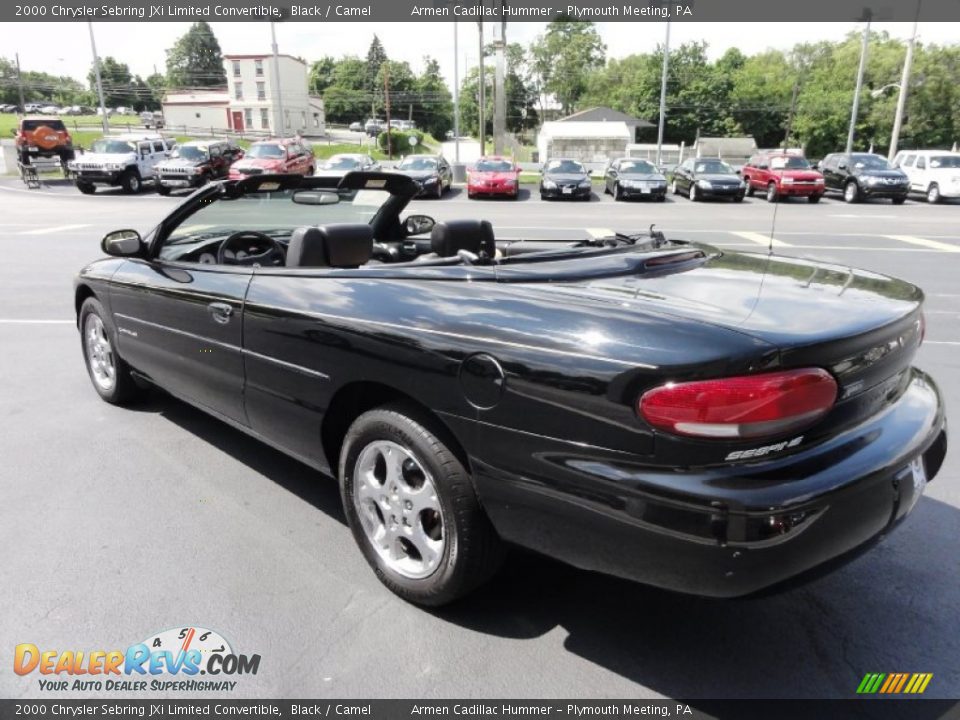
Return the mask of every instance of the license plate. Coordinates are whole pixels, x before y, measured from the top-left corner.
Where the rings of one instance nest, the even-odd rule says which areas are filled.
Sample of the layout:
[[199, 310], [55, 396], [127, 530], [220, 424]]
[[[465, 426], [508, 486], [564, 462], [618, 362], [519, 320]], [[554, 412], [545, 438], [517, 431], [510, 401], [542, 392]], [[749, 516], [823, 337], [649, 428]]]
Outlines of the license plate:
[[650, 193], [650, 189], [648, 186], [644, 185], [640, 187], [640, 189], [641, 193], [646, 194]]
[[28, 146], [28, 151], [32, 152], [36, 152], [38, 151], [38, 147], [36, 146]]
[[185, 180], [165, 180], [162, 184], [166, 186], [173, 187], [186, 187], [190, 184]]
[[562, 188], [562, 193], [565, 194], [572, 194], [572, 188], [566, 187], [564, 188]]

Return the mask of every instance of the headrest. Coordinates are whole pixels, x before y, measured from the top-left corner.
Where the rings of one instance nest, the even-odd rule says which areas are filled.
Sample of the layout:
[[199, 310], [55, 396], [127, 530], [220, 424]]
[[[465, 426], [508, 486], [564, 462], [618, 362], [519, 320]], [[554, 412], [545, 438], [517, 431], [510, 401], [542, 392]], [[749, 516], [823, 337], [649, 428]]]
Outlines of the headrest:
[[314, 227], [301, 227], [293, 231], [287, 251], [286, 262], [287, 267], [318, 267], [353, 268], [364, 264], [370, 259], [373, 248], [373, 229], [369, 224], [333, 224]]
[[454, 220], [456, 221], [440, 222], [433, 227], [431, 234], [431, 251], [442, 257], [451, 257], [457, 255], [458, 251], [463, 250], [479, 255], [483, 252], [489, 257], [494, 257], [496, 250], [494, 234], [491, 223], [485, 220]]

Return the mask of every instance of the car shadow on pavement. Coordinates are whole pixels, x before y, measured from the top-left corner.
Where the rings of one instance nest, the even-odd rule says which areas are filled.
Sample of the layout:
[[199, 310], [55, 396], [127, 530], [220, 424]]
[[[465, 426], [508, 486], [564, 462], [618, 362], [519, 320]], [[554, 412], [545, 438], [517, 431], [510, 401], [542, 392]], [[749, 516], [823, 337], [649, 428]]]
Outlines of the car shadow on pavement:
[[564, 649], [665, 696], [675, 698], [854, 698], [856, 687], [867, 672], [933, 672], [935, 677], [924, 697], [957, 697], [960, 675], [955, 661], [960, 651], [960, 634], [951, 629], [960, 610], [960, 575], [956, 571], [956, 540], [960, 526], [960, 510], [927, 497], [898, 530], [855, 562], [809, 584], [763, 598], [716, 600], [676, 594], [573, 568], [529, 552], [515, 551], [501, 573], [490, 583], [455, 606], [435, 612], [439, 618], [479, 632], [519, 640], [536, 638], [560, 628], [567, 632]]
[[316, 508], [341, 524], [346, 524], [339, 493], [338, 485], [335, 480], [230, 426], [162, 392], [153, 391], [144, 402], [129, 408], [146, 412], [154, 412], [248, 467]]

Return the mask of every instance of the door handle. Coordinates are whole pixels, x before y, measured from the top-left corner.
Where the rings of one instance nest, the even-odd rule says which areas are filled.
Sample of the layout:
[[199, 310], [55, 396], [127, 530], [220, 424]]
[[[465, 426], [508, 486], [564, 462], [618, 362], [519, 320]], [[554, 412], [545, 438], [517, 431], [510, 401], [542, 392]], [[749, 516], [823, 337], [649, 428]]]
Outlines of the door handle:
[[227, 324], [231, 319], [233, 312], [233, 307], [227, 303], [217, 302], [213, 302], [206, 307], [212, 316], [214, 321], [220, 324]]

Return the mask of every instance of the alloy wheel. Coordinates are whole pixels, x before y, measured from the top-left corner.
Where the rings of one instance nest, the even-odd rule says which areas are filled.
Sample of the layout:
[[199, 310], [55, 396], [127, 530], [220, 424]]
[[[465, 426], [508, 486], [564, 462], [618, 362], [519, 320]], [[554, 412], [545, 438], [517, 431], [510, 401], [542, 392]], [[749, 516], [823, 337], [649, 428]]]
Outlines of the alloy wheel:
[[85, 346], [91, 374], [95, 383], [104, 391], [109, 391], [113, 388], [116, 381], [116, 362], [112, 346], [100, 317], [95, 314], [89, 314], [85, 322], [84, 327]]
[[407, 578], [420, 579], [428, 577], [438, 569], [444, 552], [445, 538], [442, 510], [432, 476], [410, 450], [392, 441], [377, 440], [368, 444], [359, 455], [355, 473], [353, 502], [365, 535], [377, 554], [388, 568]]
[[939, 203], [940, 199], [940, 194], [938, 186], [934, 184], [930, 186], [928, 190], [927, 197], [928, 202], [932, 204]]

